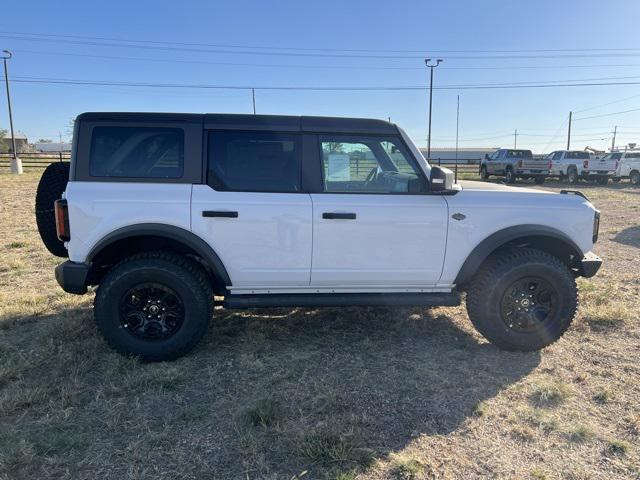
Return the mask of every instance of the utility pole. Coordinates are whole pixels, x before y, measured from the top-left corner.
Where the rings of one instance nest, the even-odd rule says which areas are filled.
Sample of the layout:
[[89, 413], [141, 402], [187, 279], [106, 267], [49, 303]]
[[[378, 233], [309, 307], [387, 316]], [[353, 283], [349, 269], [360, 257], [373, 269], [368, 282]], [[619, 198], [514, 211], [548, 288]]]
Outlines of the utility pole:
[[456, 132], [455, 155], [455, 183], [457, 183], [458, 161], [458, 156], [459, 134], [459, 119], [460, 103], [460, 99], [458, 94], [457, 96], [457, 101], [456, 128]]
[[7, 50], [3, 50], [4, 55], [2, 57], [4, 65], [5, 82], [7, 98], [9, 118], [12, 144], [12, 153], [13, 157], [11, 161], [11, 173], [18, 174], [22, 174], [22, 167], [21, 160], [17, 156], [15, 137], [12, 116], [12, 112], [10, 96], [9, 82], [7, 60], [12, 58], [12, 53]]
[[611, 151], [614, 151], [615, 147], [616, 136], [617, 132], [617, 126], [615, 126], [614, 129], [612, 141], [612, 144]]
[[570, 111], [569, 116], [568, 130], [567, 145], [567, 150], [570, 150], [571, 131], [572, 121], [572, 111]]
[[433, 78], [433, 70], [444, 60], [440, 59], [436, 59], [436, 64], [431, 64], [431, 59], [425, 59], [425, 64], [430, 70], [430, 76], [429, 99], [428, 127], [427, 150], [427, 160], [431, 159], [430, 158], [431, 131], [432, 105]]
[[515, 129], [514, 134], [514, 149], [518, 148], [517, 147], [517, 137], [519, 134], [517, 133], [517, 129]]
[[254, 116], [256, 113], [255, 93], [255, 88], [252, 88], [252, 95], [253, 111]]

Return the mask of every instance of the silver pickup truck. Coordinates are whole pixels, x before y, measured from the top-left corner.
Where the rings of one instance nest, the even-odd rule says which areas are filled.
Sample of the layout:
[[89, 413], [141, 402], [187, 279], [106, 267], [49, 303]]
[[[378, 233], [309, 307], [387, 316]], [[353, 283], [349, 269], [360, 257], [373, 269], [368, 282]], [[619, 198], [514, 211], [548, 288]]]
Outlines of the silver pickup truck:
[[498, 176], [505, 176], [505, 183], [513, 183], [519, 178], [525, 179], [533, 178], [536, 184], [543, 184], [547, 175], [549, 175], [550, 165], [549, 159], [534, 159], [531, 150], [513, 149], [500, 149], [489, 155], [485, 155], [485, 158], [481, 161], [479, 173], [483, 180], [487, 180], [491, 175]]

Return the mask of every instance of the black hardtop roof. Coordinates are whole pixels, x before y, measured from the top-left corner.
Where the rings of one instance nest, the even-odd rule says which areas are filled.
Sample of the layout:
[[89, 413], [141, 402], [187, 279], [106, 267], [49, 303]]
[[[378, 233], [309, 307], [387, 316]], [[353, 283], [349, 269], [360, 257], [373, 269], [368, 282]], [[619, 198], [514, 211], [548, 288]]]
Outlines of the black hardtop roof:
[[246, 130], [304, 131], [311, 132], [390, 134], [398, 134], [397, 126], [384, 120], [360, 118], [303, 116], [236, 114], [221, 114], [162, 113], [128, 112], [86, 112], [77, 116], [76, 121], [116, 121], [191, 123], [203, 123], [205, 129]]

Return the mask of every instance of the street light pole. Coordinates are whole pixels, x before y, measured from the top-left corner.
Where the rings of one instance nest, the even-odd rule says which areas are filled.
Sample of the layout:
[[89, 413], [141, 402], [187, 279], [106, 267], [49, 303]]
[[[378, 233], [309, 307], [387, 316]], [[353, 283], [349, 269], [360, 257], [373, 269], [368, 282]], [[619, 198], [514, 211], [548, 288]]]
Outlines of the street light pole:
[[10, 127], [12, 144], [12, 153], [13, 157], [11, 161], [11, 173], [22, 174], [22, 165], [20, 160], [17, 156], [15, 137], [12, 116], [12, 110], [11, 105], [8, 72], [7, 60], [12, 58], [12, 53], [7, 50], [3, 50], [4, 55], [2, 57], [4, 65], [5, 82], [7, 98], [9, 118]]
[[435, 64], [431, 64], [431, 59], [429, 58], [425, 60], [425, 64], [430, 70], [430, 76], [429, 99], [428, 127], [427, 150], [427, 160], [431, 159], [430, 158], [431, 130], [432, 108], [432, 102], [433, 80], [433, 70], [444, 60], [440, 59], [437, 59]]

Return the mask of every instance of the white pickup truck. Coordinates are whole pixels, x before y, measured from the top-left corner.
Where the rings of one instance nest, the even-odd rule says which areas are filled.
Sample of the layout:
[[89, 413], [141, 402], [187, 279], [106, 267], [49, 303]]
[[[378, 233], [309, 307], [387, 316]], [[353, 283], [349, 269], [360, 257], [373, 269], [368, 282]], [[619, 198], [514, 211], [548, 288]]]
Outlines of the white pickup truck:
[[591, 158], [590, 152], [582, 151], [560, 150], [549, 154], [546, 158], [550, 165], [550, 169], [549, 176], [557, 176], [562, 180], [566, 179], [570, 184], [576, 184], [588, 166], [588, 162]]
[[603, 156], [588, 160], [583, 172], [583, 176], [585, 179], [594, 181], [601, 185], [607, 185], [609, 178], [615, 177], [619, 162], [623, 152], [612, 152]]
[[612, 180], [615, 182], [619, 182], [622, 178], [629, 178], [631, 183], [636, 186], [640, 186], [640, 150], [630, 150], [632, 151], [618, 152], [621, 156], [614, 176]]

